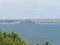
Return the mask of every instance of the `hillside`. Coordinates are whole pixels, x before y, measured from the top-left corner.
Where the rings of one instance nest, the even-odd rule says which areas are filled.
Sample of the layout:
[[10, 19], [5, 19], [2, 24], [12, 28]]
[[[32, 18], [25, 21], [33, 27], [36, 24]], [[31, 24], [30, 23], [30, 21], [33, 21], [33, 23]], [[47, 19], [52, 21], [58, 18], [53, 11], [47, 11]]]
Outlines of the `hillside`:
[[10, 19], [6, 20], [0, 20], [0, 24], [60, 24], [60, 19], [22, 19], [18, 20], [14, 19], [8, 20]]

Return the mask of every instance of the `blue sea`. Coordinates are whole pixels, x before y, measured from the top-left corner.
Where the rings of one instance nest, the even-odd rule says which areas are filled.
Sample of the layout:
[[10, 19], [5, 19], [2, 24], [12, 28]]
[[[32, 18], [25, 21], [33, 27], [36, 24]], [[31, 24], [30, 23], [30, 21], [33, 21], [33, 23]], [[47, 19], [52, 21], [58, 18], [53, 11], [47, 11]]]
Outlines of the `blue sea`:
[[20, 37], [24, 40], [28, 42], [36, 44], [37, 43], [41, 44], [42, 43], [46, 42], [47, 41], [50, 43], [48, 44], [56, 45], [60, 45], [60, 24], [12, 24], [14, 25], [10, 24], [0, 24], [0, 30], [8, 32], [12, 32], [12, 30], [18, 34], [19, 34]]

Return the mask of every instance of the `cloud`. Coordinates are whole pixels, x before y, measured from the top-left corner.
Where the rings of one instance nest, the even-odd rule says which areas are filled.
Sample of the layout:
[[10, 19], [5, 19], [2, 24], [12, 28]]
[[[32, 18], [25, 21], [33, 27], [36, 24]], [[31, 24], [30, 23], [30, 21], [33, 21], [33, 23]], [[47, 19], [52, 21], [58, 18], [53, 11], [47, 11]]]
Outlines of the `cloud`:
[[2, 5], [3, 1], [1, 0], [0, 1], [0, 5]]
[[0, 16], [2, 18], [21, 18], [19, 17], [23, 18], [21, 17], [28, 18], [46, 18], [53, 17], [51, 18], [56, 17], [58, 18], [59, 17], [60, 18], [58, 15], [60, 15], [60, 0], [0, 0], [0, 13], [1, 11]]
[[27, 6], [32, 6], [30, 5], [35, 6], [41, 6], [39, 5], [48, 6], [55, 6], [60, 5], [60, 0], [0, 0], [0, 5], [6, 5], [10, 6], [8, 5], [13, 6], [17, 6], [15, 5], [22, 6], [20, 5]]

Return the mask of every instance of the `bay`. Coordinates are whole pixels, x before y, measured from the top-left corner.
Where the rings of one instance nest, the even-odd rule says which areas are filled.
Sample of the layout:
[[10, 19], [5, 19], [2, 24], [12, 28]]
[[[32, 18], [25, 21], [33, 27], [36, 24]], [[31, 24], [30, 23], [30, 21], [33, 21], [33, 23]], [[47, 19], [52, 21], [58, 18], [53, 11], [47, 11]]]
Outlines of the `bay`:
[[13, 31], [20, 35], [22, 39], [28, 42], [34, 43], [34, 44], [38, 43], [42, 44], [40, 43], [48, 41], [50, 44], [55, 45], [59, 45], [60, 43], [60, 24], [0, 24], [0, 30], [8, 32], [12, 32]]

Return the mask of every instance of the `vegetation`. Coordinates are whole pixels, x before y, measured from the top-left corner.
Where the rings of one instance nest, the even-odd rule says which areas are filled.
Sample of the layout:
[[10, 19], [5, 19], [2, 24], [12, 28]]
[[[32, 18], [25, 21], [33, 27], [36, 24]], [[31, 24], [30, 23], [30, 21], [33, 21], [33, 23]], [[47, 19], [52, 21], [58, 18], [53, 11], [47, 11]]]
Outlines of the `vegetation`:
[[[19, 35], [13, 32], [11, 33], [1, 32], [0, 30], [0, 45], [34, 45], [30, 43], [31, 44], [26, 44], [26, 42], [21, 39]], [[41, 45], [49, 45], [49, 43], [47, 42], [43, 44]], [[40, 45], [38, 42], [36, 45]]]
[[18, 34], [15, 34], [14, 32], [6, 34], [8, 33], [4, 32], [2, 32], [4, 33], [0, 32], [0, 45], [26, 45], [26, 42], [22, 40], [21, 39]]

